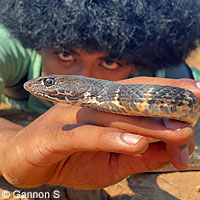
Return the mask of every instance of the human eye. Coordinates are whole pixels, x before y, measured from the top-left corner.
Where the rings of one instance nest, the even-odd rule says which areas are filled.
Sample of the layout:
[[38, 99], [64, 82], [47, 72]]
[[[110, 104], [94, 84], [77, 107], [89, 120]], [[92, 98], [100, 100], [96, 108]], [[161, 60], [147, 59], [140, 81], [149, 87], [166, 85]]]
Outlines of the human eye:
[[58, 52], [57, 55], [59, 58], [61, 60], [65, 62], [71, 62], [75, 61], [75, 58], [70, 52], [66, 51], [60, 51], [62, 52]]
[[119, 68], [121, 65], [118, 63], [112, 60], [106, 60], [102, 62], [101, 65], [102, 66], [107, 69], [112, 70]]

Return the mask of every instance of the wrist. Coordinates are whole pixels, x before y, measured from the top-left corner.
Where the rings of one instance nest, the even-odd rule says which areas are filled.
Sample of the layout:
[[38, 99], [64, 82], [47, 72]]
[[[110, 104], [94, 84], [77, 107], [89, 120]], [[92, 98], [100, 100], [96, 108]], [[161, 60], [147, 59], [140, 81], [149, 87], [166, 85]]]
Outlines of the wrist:
[[3, 158], [2, 153], [5, 152], [5, 149], [9, 141], [12, 140], [13, 136], [14, 138], [16, 134], [22, 129], [23, 129], [23, 127], [13, 123], [5, 119], [1, 118], [0, 119], [0, 128], [1, 126], [0, 133], [0, 176], [4, 175], [2, 173], [2, 165], [4, 162]]

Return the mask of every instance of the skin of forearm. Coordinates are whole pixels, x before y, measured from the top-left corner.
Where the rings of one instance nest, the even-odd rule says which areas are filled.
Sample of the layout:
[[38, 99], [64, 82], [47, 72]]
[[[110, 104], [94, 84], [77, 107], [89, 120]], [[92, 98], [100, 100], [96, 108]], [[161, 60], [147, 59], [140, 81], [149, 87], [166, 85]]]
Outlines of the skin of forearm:
[[[3, 118], [0, 118], [0, 128], [1, 126], [0, 131], [0, 155], [1, 153], [3, 148], [5, 148], [5, 146], [21, 129], [23, 129], [23, 127], [14, 123]], [[0, 170], [0, 176], [2, 176], [1, 169]], [[2, 159], [0, 162], [3, 162]]]

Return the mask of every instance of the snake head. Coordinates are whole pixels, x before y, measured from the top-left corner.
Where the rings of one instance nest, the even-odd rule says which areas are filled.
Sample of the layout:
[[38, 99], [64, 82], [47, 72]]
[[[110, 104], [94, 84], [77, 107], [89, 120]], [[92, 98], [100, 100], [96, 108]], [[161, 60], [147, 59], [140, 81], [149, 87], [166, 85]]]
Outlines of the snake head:
[[59, 102], [68, 103], [72, 104], [75, 103], [83, 98], [84, 98], [84, 92], [85, 94], [88, 90], [90, 86], [86, 84], [86, 80], [84, 80], [88, 78], [82, 76], [68, 75], [47, 75], [27, 81], [24, 85], [24, 88], [29, 92], [35, 96], [52, 101]]

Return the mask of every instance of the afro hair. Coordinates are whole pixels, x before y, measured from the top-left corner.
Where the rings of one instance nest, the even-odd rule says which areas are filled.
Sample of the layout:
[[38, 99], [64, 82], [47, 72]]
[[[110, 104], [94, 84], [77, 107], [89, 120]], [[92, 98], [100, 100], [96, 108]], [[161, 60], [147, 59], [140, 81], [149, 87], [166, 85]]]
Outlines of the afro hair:
[[179, 64], [184, 61], [191, 51], [195, 49], [200, 37], [200, 0], [0, 0], [0, 21], [11, 33], [16, 38], [25, 46], [37, 50], [50, 47], [65, 49], [71, 49], [78, 48], [83, 49], [89, 52], [103, 52], [112, 58], [123, 60], [128, 63], [132, 63], [138, 66], [155, 69]]

